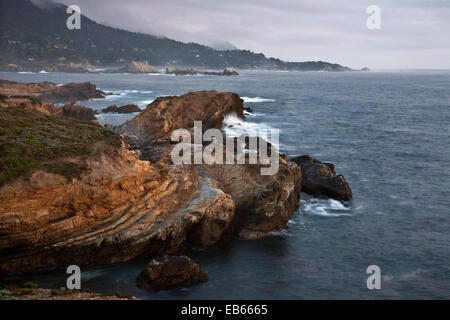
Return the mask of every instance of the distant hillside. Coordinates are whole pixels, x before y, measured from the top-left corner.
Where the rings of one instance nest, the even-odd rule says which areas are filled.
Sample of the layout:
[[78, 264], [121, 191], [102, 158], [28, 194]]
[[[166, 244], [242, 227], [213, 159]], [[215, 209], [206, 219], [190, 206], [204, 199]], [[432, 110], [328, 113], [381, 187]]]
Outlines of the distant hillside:
[[[222, 69], [226, 67], [233, 67], [241, 69], [263, 69], [286, 70], [315, 71], [347, 71], [351, 69], [339, 65], [320, 61], [316, 62], [286, 62], [273, 58], [268, 58], [261, 54], [257, 54], [247, 50], [230, 50], [220, 51], [194, 43], [185, 43], [165, 38], [160, 38], [150, 35], [117, 29], [99, 24], [83, 16], [81, 23], [81, 30], [67, 30], [66, 25], [66, 6], [52, 2], [44, 8], [38, 7], [28, 0], [0, 0], [0, 70], [21, 71], [37, 71], [43, 69], [50, 71], [84, 71], [88, 68], [117, 67], [131, 61], [146, 61], [154, 66], [192, 67], [208, 69]], [[226, 42], [225, 38], [217, 41]]]

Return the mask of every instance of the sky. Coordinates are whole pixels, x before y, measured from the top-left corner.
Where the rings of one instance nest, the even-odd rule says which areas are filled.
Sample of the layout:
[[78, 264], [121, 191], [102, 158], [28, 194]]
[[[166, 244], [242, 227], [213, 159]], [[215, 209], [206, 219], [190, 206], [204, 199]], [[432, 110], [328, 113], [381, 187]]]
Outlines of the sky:
[[[162, 36], [181, 41], [213, 45], [228, 42], [241, 49], [248, 49], [254, 52], [288, 61], [315, 61], [319, 60], [341, 64], [353, 68], [368, 67], [372, 69], [450, 69], [450, 0], [125, 0], [54, 0], [62, 3], [79, 5], [82, 13], [96, 22], [123, 29]], [[380, 7], [381, 29], [371, 30], [367, 27], [366, 22], [370, 15], [366, 11], [371, 4]]]

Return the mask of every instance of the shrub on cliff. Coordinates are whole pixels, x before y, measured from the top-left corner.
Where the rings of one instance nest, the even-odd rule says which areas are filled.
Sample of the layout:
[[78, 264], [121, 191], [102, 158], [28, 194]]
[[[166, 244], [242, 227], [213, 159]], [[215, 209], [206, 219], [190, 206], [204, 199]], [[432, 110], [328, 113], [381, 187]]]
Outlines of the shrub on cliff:
[[86, 167], [82, 165], [78, 165], [65, 159], [81, 156], [87, 156], [101, 153], [100, 145], [111, 145], [118, 148], [121, 144], [121, 137], [117, 134], [93, 123], [85, 123], [57, 116], [51, 116], [32, 110], [25, 110], [19, 107], [0, 108], [0, 186], [21, 176], [36, 168], [60, 174], [67, 177], [78, 177]]

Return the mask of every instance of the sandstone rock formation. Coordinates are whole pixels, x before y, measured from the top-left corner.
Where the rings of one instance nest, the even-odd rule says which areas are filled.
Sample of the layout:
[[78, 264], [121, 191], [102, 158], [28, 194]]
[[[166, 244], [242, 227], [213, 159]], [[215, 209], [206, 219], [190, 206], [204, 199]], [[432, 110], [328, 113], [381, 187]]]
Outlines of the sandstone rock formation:
[[179, 287], [187, 287], [208, 281], [208, 275], [201, 269], [199, 265], [194, 263], [187, 256], [173, 256], [175, 257], [160, 258], [154, 259], [149, 262], [142, 271], [136, 280], [138, 288], [150, 288], [156, 290], [160, 290]]
[[96, 88], [96, 86], [90, 83], [73, 83], [65, 84], [60, 86], [50, 82], [32, 83], [21, 83], [4, 80], [0, 80], [0, 93], [11, 98], [19, 98], [25, 96], [39, 99], [45, 103], [56, 103], [72, 101], [88, 100], [94, 98], [105, 98], [104, 93]]
[[[235, 203], [235, 217], [233, 223], [234, 231], [247, 238], [257, 237], [283, 228], [298, 207], [301, 187], [301, 171], [298, 166], [283, 157], [279, 157], [279, 172], [272, 176], [261, 176], [260, 171], [262, 164], [226, 165], [200, 165], [192, 166], [198, 172], [217, 182], [219, 187], [225, 194], [229, 194]], [[173, 130], [181, 128], [192, 128], [195, 120], [203, 120], [203, 130], [213, 128], [222, 129], [225, 115], [232, 113], [243, 119], [243, 100], [233, 93], [225, 93], [214, 91], [203, 91], [191, 93], [178, 97], [171, 97], [159, 98], [150, 105], [141, 114], [116, 129], [123, 134], [136, 138], [140, 149], [145, 159], [149, 159], [153, 162], [171, 163], [169, 156], [173, 146], [170, 141], [170, 137]]]
[[[82, 265], [115, 263], [132, 259], [143, 254], [151, 256], [174, 253], [183, 245], [192, 243], [205, 246], [212, 245], [228, 233], [250, 238], [261, 236], [273, 231], [282, 229], [298, 207], [301, 177], [300, 167], [279, 155], [279, 171], [274, 176], [261, 176], [260, 169], [266, 164], [220, 165], [173, 165], [169, 156], [174, 145], [170, 142], [171, 132], [178, 128], [192, 128], [194, 120], [203, 120], [204, 130], [211, 128], [221, 129], [226, 115], [232, 112], [243, 119], [243, 102], [237, 94], [212, 91], [203, 91], [176, 97], [159, 98], [132, 120], [119, 127], [119, 131], [137, 141], [137, 146], [151, 162], [142, 160], [141, 151], [130, 151], [124, 143], [108, 145], [105, 141], [94, 144], [98, 151], [84, 155], [66, 155], [59, 161], [70, 167], [83, 168], [76, 175], [64, 176], [63, 170], [55, 170], [56, 163], [51, 162], [44, 164], [50, 171], [37, 166], [28, 174], [0, 186], [0, 274], [13, 274], [42, 271], [66, 267], [72, 264]], [[83, 124], [102, 136], [115, 135], [99, 125]], [[63, 120], [74, 122], [54, 127], [67, 135], [65, 128], [81, 126], [77, 120]], [[51, 139], [33, 142], [38, 147], [51, 146]], [[80, 130], [79, 143], [91, 142], [93, 137], [84, 139]], [[27, 121], [45, 131], [47, 126]], [[89, 151], [91, 147], [79, 149]]]
[[121, 107], [118, 107], [115, 105], [110, 106], [106, 108], [102, 109], [102, 113], [114, 113], [125, 114], [130, 113], [141, 112], [142, 110], [137, 105], [133, 104], [129, 104]]
[[343, 175], [336, 175], [334, 164], [321, 162], [307, 155], [302, 156], [291, 159], [292, 162], [294, 162], [301, 167], [302, 173], [302, 191], [317, 197], [321, 197], [322, 196], [345, 201], [352, 199], [352, 192], [350, 187]]
[[163, 153], [169, 151], [170, 142], [170, 138], [172, 131], [182, 128], [192, 128], [195, 120], [202, 120], [204, 129], [212, 128], [221, 129], [226, 114], [233, 113], [244, 120], [242, 100], [237, 94], [212, 91], [201, 91], [191, 93], [178, 97], [164, 97], [156, 99], [147, 109], [131, 120], [126, 122], [118, 128], [118, 131], [124, 135], [137, 137], [142, 148], [144, 159], [148, 159], [152, 161], [156, 161], [160, 159]]

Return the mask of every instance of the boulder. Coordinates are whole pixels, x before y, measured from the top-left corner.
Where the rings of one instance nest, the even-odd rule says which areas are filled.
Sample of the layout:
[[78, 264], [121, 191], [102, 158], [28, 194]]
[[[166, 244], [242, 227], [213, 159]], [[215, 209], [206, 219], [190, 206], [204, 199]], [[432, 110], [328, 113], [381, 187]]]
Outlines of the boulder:
[[207, 273], [202, 270], [199, 265], [193, 262], [187, 256], [173, 256], [175, 257], [158, 258], [151, 260], [144, 268], [136, 280], [138, 288], [150, 288], [156, 290], [160, 290], [183, 287], [188, 287], [209, 281]]
[[307, 155], [302, 156], [291, 159], [291, 161], [301, 167], [302, 175], [301, 185], [302, 191], [316, 197], [326, 197], [338, 200], [347, 201], [352, 198], [352, 190], [343, 175], [336, 175], [335, 166], [331, 163], [327, 163], [321, 162]]

